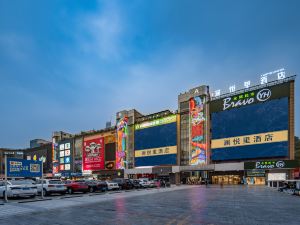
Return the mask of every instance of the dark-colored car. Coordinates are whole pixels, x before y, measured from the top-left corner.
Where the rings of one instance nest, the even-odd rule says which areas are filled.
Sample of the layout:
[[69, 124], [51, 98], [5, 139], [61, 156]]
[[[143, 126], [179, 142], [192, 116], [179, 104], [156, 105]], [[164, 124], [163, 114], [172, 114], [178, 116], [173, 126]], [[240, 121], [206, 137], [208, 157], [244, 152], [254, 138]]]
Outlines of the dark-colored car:
[[134, 185], [132, 186], [136, 189], [145, 188], [140, 184], [140, 180], [132, 179], [134, 180], [130, 180], [130, 182]]
[[89, 192], [103, 191], [107, 191], [108, 190], [107, 185], [107, 183], [102, 181], [94, 180], [86, 180], [85, 183], [87, 184], [89, 188]]
[[133, 189], [134, 187], [133, 183], [128, 179], [120, 178], [116, 178], [111, 181], [119, 184], [120, 189], [125, 190]]
[[80, 192], [87, 193], [89, 191], [89, 187], [85, 182], [84, 180], [67, 180], [66, 182], [65, 180], [65, 184], [67, 188], [67, 193], [72, 194], [75, 192]]

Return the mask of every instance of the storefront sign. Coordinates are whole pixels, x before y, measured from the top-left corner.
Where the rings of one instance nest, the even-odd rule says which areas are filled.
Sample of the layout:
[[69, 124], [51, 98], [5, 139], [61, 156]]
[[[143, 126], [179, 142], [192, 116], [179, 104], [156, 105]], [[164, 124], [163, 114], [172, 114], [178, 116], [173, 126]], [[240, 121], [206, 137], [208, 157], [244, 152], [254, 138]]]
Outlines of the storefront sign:
[[19, 159], [8, 158], [7, 161], [7, 176], [10, 177], [42, 177], [42, 162], [40, 161], [29, 160]]
[[88, 139], [84, 138], [83, 151], [83, 170], [86, 171], [91, 171], [104, 169], [104, 140], [103, 136], [98, 138]]
[[156, 148], [151, 149], [137, 150], [135, 152], [135, 157], [144, 157], [153, 156], [164, 155], [173, 154], [177, 154], [177, 146], [170, 146], [166, 147]]
[[244, 164], [244, 168], [247, 169], [267, 169], [265, 170], [272, 169], [286, 169], [299, 167], [300, 163], [299, 161], [293, 160], [268, 160], [264, 161], [250, 162], [245, 162]]
[[176, 115], [172, 115], [158, 119], [150, 121], [145, 122], [138, 124], [135, 125], [135, 130], [137, 130], [151, 127], [156, 126], [157, 126], [170, 123], [176, 122]]
[[288, 141], [288, 130], [282, 130], [284, 131], [279, 131], [263, 133], [247, 135], [241, 136], [224, 138], [220, 139], [216, 139], [212, 140], [211, 148], [213, 149], [220, 148], [234, 147], [250, 145], [263, 144], [279, 142]]
[[251, 91], [249, 91], [235, 95], [229, 96], [228, 97], [212, 101], [210, 105], [211, 112], [215, 112], [227, 110], [257, 103], [265, 102], [270, 100], [289, 96], [289, 83], [286, 83], [278, 85], [263, 88]]
[[126, 167], [126, 155], [128, 146], [128, 117], [121, 117], [117, 123], [117, 142], [116, 161], [116, 169], [125, 169]]

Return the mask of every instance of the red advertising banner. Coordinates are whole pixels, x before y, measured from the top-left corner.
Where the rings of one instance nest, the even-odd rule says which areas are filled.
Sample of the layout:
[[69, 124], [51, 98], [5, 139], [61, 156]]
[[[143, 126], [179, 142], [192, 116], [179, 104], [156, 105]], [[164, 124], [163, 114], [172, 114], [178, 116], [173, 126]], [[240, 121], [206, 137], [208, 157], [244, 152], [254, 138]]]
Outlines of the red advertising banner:
[[104, 151], [104, 138], [102, 137], [97, 137], [99, 138], [88, 139], [84, 139], [83, 148], [83, 155], [82, 157], [83, 161], [82, 165], [83, 167], [83, 171], [90, 171], [101, 170], [105, 168]]

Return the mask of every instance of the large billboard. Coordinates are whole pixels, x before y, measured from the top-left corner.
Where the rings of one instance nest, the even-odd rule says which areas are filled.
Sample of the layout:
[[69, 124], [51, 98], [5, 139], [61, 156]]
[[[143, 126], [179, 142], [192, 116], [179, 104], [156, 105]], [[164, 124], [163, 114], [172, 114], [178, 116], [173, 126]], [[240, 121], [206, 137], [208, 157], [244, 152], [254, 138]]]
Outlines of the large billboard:
[[128, 117], [121, 117], [117, 123], [117, 142], [116, 161], [116, 169], [125, 169], [126, 167], [126, 156], [128, 137]]
[[90, 137], [85, 137], [84, 140], [83, 146], [82, 161], [83, 171], [93, 171], [100, 170], [104, 169], [104, 163], [105, 165], [104, 156], [104, 137], [97, 136], [94, 136]]
[[73, 139], [69, 139], [62, 141], [58, 142], [58, 163], [59, 167], [58, 169], [60, 173], [64, 173], [66, 174], [72, 171], [73, 155]]
[[42, 162], [37, 160], [28, 160], [11, 158], [7, 158], [7, 176], [10, 177], [42, 177]]
[[205, 97], [204, 97], [196, 96], [198, 97], [194, 97], [189, 100], [190, 118], [190, 151], [189, 164], [192, 165], [197, 165], [206, 163], [206, 153], [207, 149], [205, 132], [206, 126], [205, 103]]
[[177, 157], [177, 128], [176, 115], [172, 115], [165, 117], [145, 122], [135, 125], [134, 143], [135, 149], [135, 167], [146, 166], [169, 165], [176, 165]]
[[211, 159], [214, 161], [252, 159], [263, 158], [288, 157], [288, 132], [289, 110], [289, 83], [277, 85], [244, 92], [237, 95], [229, 96], [210, 102], [211, 116], [211, 123], [212, 139], [211, 146], [212, 152]]

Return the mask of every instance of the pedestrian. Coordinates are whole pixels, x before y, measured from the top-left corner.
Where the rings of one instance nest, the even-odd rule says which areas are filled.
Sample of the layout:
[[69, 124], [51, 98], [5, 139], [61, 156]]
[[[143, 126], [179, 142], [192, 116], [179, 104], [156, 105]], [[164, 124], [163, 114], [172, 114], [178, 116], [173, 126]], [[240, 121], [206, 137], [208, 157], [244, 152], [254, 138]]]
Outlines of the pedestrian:
[[220, 187], [223, 188], [223, 184], [224, 180], [223, 177], [220, 183]]

